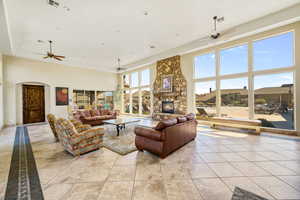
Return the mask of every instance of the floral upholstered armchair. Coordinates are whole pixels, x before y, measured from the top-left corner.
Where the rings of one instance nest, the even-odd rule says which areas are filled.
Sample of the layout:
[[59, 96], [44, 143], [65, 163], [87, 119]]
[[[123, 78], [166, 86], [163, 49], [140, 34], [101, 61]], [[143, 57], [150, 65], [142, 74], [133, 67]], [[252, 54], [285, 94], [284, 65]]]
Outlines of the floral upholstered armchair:
[[65, 149], [67, 151], [73, 155], [76, 156], [98, 149], [102, 146], [102, 145], [104, 130], [103, 128], [90, 129], [79, 132], [71, 122], [71, 121], [61, 118], [57, 119], [55, 125], [59, 139], [60, 142]]
[[[48, 114], [47, 117], [48, 122], [52, 131], [54, 136], [55, 136], [56, 140], [59, 141], [58, 134], [57, 136], [57, 131], [55, 126], [56, 118], [53, 114]], [[78, 132], [81, 132], [92, 128], [91, 127], [90, 125], [83, 125], [80, 121], [74, 120], [70, 120], [73, 124]]]

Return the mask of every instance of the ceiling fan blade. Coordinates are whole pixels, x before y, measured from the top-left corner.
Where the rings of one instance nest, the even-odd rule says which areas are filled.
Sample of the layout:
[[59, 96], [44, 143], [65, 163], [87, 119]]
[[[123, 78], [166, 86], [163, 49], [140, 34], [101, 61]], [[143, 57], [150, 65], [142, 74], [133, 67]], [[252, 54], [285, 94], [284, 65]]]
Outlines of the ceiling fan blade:
[[55, 57], [61, 58], [65, 58], [65, 56], [55, 55]]
[[49, 56], [44, 56], [46, 57], [42, 57], [45, 59], [49, 58]]
[[62, 59], [58, 57], [54, 56], [52, 57], [57, 60], [62, 61]]

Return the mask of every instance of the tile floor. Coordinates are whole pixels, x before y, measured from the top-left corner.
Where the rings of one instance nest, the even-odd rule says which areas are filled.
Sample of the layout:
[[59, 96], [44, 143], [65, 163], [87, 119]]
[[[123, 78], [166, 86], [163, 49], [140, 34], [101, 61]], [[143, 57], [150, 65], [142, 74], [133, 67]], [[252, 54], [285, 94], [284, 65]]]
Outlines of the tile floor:
[[[196, 140], [188, 144], [163, 160], [148, 152], [135, 152], [122, 156], [104, 148], [100, 150], [75, 158], [63, 151], [59, 143], [55, 143], [52, 133], [47, 125], [29, 126], [28, 128], [44, 194], [46, 200], [94, 200], [113, 199], [154, 200], [166, 199], [171, 200], [220, 200], [230, 200], [235, 185], [269, 199], [300, 199], [300, 141], [289, 140], [287, 136], [283, 138], [251, 135], [223, 130], [215, 130], [199, 126]], [[3, 129], [0, 135], [0, 200], [4, 199], [4, 195], [14, 139], [15, 127]]]

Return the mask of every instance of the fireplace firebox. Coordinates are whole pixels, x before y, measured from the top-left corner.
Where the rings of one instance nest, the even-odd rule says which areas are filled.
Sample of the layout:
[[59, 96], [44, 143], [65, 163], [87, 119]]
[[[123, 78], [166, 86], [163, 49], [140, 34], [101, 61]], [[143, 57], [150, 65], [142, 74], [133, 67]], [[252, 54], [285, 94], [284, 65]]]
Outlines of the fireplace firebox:
[[172, 101], [162, 101], [162, 113], [168, 113], [173, 114], [174, 112], [174, 102]]

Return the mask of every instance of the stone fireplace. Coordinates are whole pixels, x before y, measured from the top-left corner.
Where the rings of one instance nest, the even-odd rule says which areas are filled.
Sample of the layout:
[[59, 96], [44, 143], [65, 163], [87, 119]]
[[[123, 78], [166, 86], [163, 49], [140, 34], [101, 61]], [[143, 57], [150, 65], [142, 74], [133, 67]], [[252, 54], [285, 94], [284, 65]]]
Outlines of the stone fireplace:
[[174, 112], [174, 102], [172, 101], [162, 101], [162, 113], [168, 113], [173, 114]]
[[[161, 60], [157, 62], [156, 71], [156, 75], [155, 80], [153, 84], [153, 92], [154, 98], [153, 105], [153, 119], [158, 120], [175, 117], [181, 115], [187, 114], [187, 83], [185, 78], [182, 73], [180, 65], [180, 56], [175, 56], [165, 59]], [[172, 76], [172, 86], [171, 90], [167, 92], [163, 90], [162, 85], [162, 78], [167, 76]], [[172, 112], [164, 112], [163, 108], [166, 104], [169, 109], [171, 105], [171, 101], [173, 109]]]

